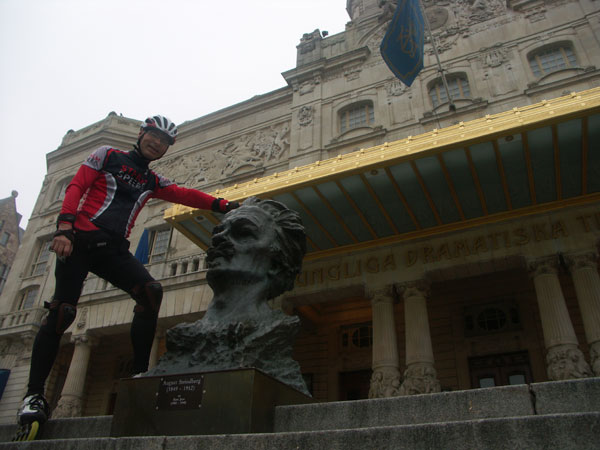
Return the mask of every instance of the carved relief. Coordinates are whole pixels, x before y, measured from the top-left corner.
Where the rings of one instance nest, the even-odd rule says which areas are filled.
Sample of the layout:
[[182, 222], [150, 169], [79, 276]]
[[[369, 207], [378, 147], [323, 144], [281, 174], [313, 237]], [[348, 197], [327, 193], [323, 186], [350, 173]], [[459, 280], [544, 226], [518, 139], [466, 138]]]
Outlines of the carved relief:
[[557, 274], [558, 264], [557, 258], [553, 256], [554, 257], [545, 258], [534, 261], [529, 263], [529, 268], [531, 276], [535, 278], [536, 277], [541, 275], [550, 274]]
[[62, 396], [59, 401], [57, 406], [52, 413], [53, 418], [60, 418], [81, 417], [82, 413], [82, 403], [81, 399], [73, 396]]
[[553, 381], [590, 377], [592, 373], [589, 366], [585, 360], [582, 352], [575, 345], [566, 344], [554, 347], [549, 350], [546, 358], [547, 362], [547, 370], [548, 378]]
[[191, 186], [197, 186], [202, 183], [219, 180], [226, 176], [249, 171], [263, 167], [269, 163], [279, 161], [284, 153], [289, 149], [289, 134], [290, 128], [288, 123], [284, 123], [247, 134], [227, 143], [216, 151], [204, 152], [197, 152], [172, 158], [156, 165], [156, 171], [162, 175], [180, 184]]
[[597, 271], [597, 263], [598, 257], [597, 253], [588, 252], [590, 253], [579, 254], [575, 255], [569, 255], [565, 257], [566, 262], [569, 268], [572, 272], [580, 269], [591, 268]]
[[301, 126], [307, 126], [311, 124], [312, 124], [313, 118], [313, 107], [311, 106], [302, 106], [299, 111], [298, 114], [298, 119]]
[[388, 367], [382, 367], [374, 370], [371, 378], [368, 398], [386, 398], [400, 395], [400, 390], [401, 382], [399, 373], [397, 369]]
[[422, 297], [426, 299], [430, 296], [430, 287], [429, 283], [425, 280], [415, 280], [417, 281], [408, 282], [395, 285], [395, 288], [399, 295], [401, 295], [404, 299], [412, 297]]
[[388, 96], [388, 104], [392, 96], [393, 97], [397, 97], [403, 95], [410, 88], [398, 80], [394, 80], [386, 85], [386, 89]]
[[592, 344], [590, 348], [590, 358], [592, 369], [593, 372], [595, 376], [600, 376], [600, 342], [595, 342], [597, 343]]
[[429, 393], [440, 392], [441, 388], [440, 383], [437, 379], [437, 373], [433, 365], [426, 363], [415, 363], [408, 367], [404, 374], [404, 380], [400, 388], [399, 395], [415, 395]]

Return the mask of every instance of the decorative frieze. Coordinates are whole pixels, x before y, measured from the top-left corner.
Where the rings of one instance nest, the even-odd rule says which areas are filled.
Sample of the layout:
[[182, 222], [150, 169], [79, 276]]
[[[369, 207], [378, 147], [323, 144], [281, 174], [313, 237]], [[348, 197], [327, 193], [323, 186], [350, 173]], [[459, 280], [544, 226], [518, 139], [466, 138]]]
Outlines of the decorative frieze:
[[313, 121], [313, 113], [314, 109], [311, 105], [306, 105], [301, 107], [298, 113], [298, 121], [301, 126], [304, 127], [311, 125]]
[[549, 349], [546, 357], [548, 378], [553, 381], [590, 377], [592, 373], [588, 364], [585, 359], [583, 354], [576, 345], [569, 344], [559, 345]]
[[289, 139], [290, 129], [289, 122], [271, 126], [252, 133], [248, 133], [224, 144], [216, 150], [190, 153], [185, 155], [177, 155], [156, 164], [156, 171], [167, 178], [173, 180], [182, 185], [195, 186], [229, 177], [235, 174], [247, 172], [261, 168], [281, 160], [290, 147]]

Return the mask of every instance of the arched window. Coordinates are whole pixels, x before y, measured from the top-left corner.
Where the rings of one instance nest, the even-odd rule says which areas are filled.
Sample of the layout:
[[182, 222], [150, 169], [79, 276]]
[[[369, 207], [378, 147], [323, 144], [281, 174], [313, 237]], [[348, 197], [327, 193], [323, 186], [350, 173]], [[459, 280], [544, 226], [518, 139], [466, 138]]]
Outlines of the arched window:
[[339, 115], [340, 125], [340, 133], [344, 133], [347, 131], [357, 128], [368, 126], [372, 126], [374, 123], [374, 112], [373, 103], [369, 101], [354, 104], [340, 111]]
[[534, 75], [538, 78], [563, 69], [572, 68], [577, 67], [577, 60], [571, 44], [565, 42], [547, 46], [534, 51], [528, 56], [529, 64]]
[[[446, 77], [448, 85], [448, 89], [453, 100], [460, 99], [466, 99], [471, 97], [471, 94], [468, 80], [466, 74], [454, 74]], [[448, 98], [446, 90], [444, 86], [442, 78], [439, 78], [430, 83], [429, 88], [429, 94], [433, 107], [436, 108], [440, 105], [448, 102]]]

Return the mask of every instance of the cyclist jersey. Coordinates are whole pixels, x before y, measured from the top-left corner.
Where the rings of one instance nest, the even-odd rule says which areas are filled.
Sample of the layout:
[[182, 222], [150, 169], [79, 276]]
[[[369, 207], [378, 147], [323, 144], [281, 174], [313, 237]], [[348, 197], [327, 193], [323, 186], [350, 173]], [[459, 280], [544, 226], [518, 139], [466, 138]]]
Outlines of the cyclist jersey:
[[184, 188], [153, 172], [148, 166], [150, 161], [142, 157], [137, 150], [127, 152], [104, 146], [94, 151], [82, 165], [66, 189], [61, 214], [75, 215], [74, 229], [85, 231], [104, 229], [127, 238], [141, 209], [149, 199], [156, 198], [201, 209], [211, 209], [215, 197], [197, 190]]

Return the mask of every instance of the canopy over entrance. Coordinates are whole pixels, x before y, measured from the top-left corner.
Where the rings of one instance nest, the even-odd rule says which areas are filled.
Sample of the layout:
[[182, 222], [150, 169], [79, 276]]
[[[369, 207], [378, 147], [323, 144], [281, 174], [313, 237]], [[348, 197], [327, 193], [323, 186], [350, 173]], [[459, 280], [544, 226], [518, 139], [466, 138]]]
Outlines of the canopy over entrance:
[[[467, 122], [339, 156], [216, 191], [213, 195], [233, 200], [242, 200], [250, 196], [278, 200], [300, 213], [307, 231], [308, 243], [307, 260], [331, 254], [378, 246], [526, 215], [600, 200], [600, 87]], [[212, 230], [219, 220], [212, 212], [176, 205], [166, 211], [165, 219], [200, 247], [206, 249], [210, 244]]]

